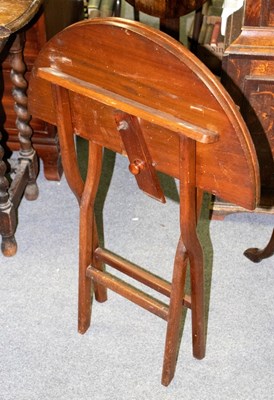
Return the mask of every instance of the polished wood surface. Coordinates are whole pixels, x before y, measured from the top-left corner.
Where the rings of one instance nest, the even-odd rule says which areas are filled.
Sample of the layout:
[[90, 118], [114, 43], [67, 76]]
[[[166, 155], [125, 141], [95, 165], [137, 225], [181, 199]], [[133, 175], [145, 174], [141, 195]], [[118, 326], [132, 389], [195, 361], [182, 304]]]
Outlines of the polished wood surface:
[[[39, 11], [24, 30], [26, 37], [24, 49], [24, 58], [27, 69], [25, 75], [26, 80], [28, 80], [29, 74], [39, 51], [52, 36], [67, 26], [83, 18], [83, 5], [81, 0], [47, 0]], [[39, 157], [43, 163], [43, 171], [46, 178], [52, 180], [59, 180], [62, 174], [62, 166], [57, 132], [55, 127], [38, 119], [31, 120], [31, 126], [33, 130], [32, 143]], [[7, 145], [11, 151], [19, 151], [19, 146], [18, 137], [13, 106], [13, 99], [11, 93], [12, 89], [10, 79], [10, 65], [9, 58], [7, 55], [2, 62], [2, 71], [4, 83], [4, 89], [2, 101], [3, 109], [3, 116], [5, 120], [4, 127], [7, 137]]]
[[[163, 385], [168, 385], [174, 376], [180, 335], [180, 326], [183, 305], [191, 309], [192, 323], [193, 355], [200, 360], [205, 354], [205, 344], [203, 254], [196, 230], [203, 190], [214, 193], [249, 209], [254, 209], [259, 201], [259, 174], [256, 153], [248, 130], [235, 104], [219, 82], [199, 60], [177, 41], [162, 33], [142, 24], [121, 19], [110, 18], [103, 20], [91, 20], [76, 24], [63, 31], [46, 44], [35, 63], [30, 82], [30, 109], [33, 115], [57, 126], [60, 138], [61, 151], [66, 178], [80, 205], [79, 284], [79, 332], [84, 333], [90, 325], [91, 305], [91, 290], [94, 284], [96, 299], [101, 302], [107, 299], [106, 287], [111, 289], [167, 321], [167, 328], [162, 379]], [[94, 215], [94, 204], [101, 173], [102, 151], [104, 147], [127, 156], [129, 160], [129, 171], [135, 175], [139, 189], [164, 203], [164, 194], [157, 179], [157, 170], [180, 179], [180, 228], [181, 232], [175, 257], [172, 282], [167, 284], [150, 273], [100, 247]], [[104, 262], [169, 297], [171, 301], [168, 305], [127, 284], [104, 271]], [[89, 157], [86, 181], [82, 180], [78, 165], [75, 147], [75, 134], [89, 141]], [[188, 260], [190, 264], [191, 290], [190, 296], [185, 294], [185, 280]]]
[[0, 49], [9, 53], [10, 69], [10, 80], [12, 84], [12, 93], [19, 144], [19, 157], [18, 164], [15, 169], [15, 174], [13, 179], [10, 184], [6, 177], [7, 168], [5, 158], [3, 136], [3, 121], [0, 120], [1, 125], [0, 161], [0, 233], [2, 237], [1, 249], [4, 256], [11, 256], [15, 254], [17, 250], [17, 244], [14, 236], [17, 224], [16, 211], [23, 195], [29, 200], [35, 200], [38, 195], [38, 191], [36, 180], [38, 169], [38, 164], [35, 150], [33, 149], [31, 141], [32, 131], [29, 124], [30, 118], [27, 106], [27, 82], [24, 76], [26, 69], [23, 57], [23, 53], [25, 37], [22, 29], [30, 22], [41, 6], [43, 0], [28, 0], [10, 1], [2, 0], [0, 4]]
[[6, 37], [8, 37], [13, 33], [17, 31], [26, 25], [34, 16], [37, 12], [43, 1], [44, 0], [1, 0], [0, 7], [0, 38], [1, 40]]
[[[82, 109], [92, 108], [96, 114], [101, 115], [101, 106], [91, 98], [87, 98], [82, 94], [89, 93], [89, 83], [124, 97], [128, 97], [129, 86], [131, 91], [130, 100], [153, 109], [158, 109], [183, 121], [193, 132], [196, 125], [198, 131], [207, 130], [220, 134], [222, 140], [210, 145], [210, 153], [201, 143], [197, 144], [197, 179], [200, 187], [206, 190], [212, 190], [221, 197], [247, 208], [252, 208], [256, 202], [253, 187], [257, 188], [258, 178], [255, 173], [256, 156], [249, 152], [254, 147], [243, 119], [229, 96], [213, 75], [186, 50], [179, 45], [181, 58], [186, 57], [193, 69], [184, 64], [167, 47], [163, 55], [155, 50], [153, 61], [146, 61], [149, 44], [137, 43], [141, 46], [139, 52], [132, 48], [133, 34], [123, 37], [121, 43], [109, 45], [108, 25], [89, 25], [85, 23], [76, 25], [74, 29], [67, 28], [62, 34], [64, 40], [69, 37], [66, 54], [68, 61], [64, 62], [65, 45], [58, 46], [55, 38], [46, 45], [33, 71], [33, 75], [38, 67], [51, 67], [83, 82], [83, 93], [70, 94], [75, 108], [73, 117], [76, 128], [84, 136], [90, 137], [88, 132], [93, 131], [93, 139], [100, 144], [110, 135], [105, 130], [101, 130], [94, 121], [83, 117]], [[160, 136], [158, 129], [152, 123], [153, 118], [146, 117], [147, 122], [140, 121], [145, 139], [150, 144], [152, 133], [157, 139], [159, 146], [150, 150], [158, 170], [179, 178], [178, 150], [177, 152], [178, 137], [177, 133], [171, 134], [169, 130], [163, 129]], [[36, 102], [31, 101], [31, 107], [40, 118], [52, 124], [56, 124], [57, 116], [49, 84], [41, 78], [37, 78], [32, 83], [30, 90], [35, 92]], [[124, 149], [111, 116], [106, 113], [107, 128], [114, 132], [110, 139], [113, 150], [123, 153]], [[105, 30], [106, 34], [101, 34], [95, 50], [90, 31], [95, 30], [94, 34], [99, 35], [96, 29]], [[156, 79], [161, 89], [160, 95], [155, 98], [154, 83]], [[50, 62], [49, 55], [52, 45], [55, 49], [54, 63]], [[167, 155], [162, 150], [166, 139], [170, 143]], [[73, 54], [69, 55], [70, 45], [75, 41], [78, 45], [77, 49], [73, 45]], [[233, 154], [228, 153], [226, 149], [230, 147], [233, 139]], [[150, 27], [143, 27], [143, 31], [150, 35]], [[238, 179], [242, 181], [241, 191], [238, 190]], [[161, 63], [162, 58], [169, 59], [169, 63]], [[126, 57], [121, 57], [127, 44]], [[170, 43], [176, 48], [174, 41], [170, 38]], [[81, 59], [86, 55], [84, 65]], [[76, 38], [81, 34], [81, 42]], [[120, 69], [116, 73], [116, 64]], [[124, 26], [117, 21], [117, 26]], [[91, 69], [93, 74], [86, 73]], [[137, 75], [140, 79], [132, 79]], [[107, 71], [113, 71], [106, 76]], [[171, 79], [161, 79], [167, 76]], [[196, 74], [200, 78], [197, 82]]]

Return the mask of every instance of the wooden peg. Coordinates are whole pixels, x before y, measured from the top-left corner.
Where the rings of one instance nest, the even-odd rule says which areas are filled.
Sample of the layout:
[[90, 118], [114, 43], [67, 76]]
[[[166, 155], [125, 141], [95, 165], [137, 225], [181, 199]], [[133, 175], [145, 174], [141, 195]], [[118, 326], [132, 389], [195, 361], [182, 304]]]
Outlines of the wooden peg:
[[115, 111], [115, 118], [116, 124], [128, 156], [130, 162], [129, 167], [130, 172], [135, 176], [138, 185], [140, 189], [150, 196], [164, 203], [165, 203], [165, 197], [160, 185], [160, 183], [155, 169], [147, 146], [137, 117], [131, 115], [121, 111]]

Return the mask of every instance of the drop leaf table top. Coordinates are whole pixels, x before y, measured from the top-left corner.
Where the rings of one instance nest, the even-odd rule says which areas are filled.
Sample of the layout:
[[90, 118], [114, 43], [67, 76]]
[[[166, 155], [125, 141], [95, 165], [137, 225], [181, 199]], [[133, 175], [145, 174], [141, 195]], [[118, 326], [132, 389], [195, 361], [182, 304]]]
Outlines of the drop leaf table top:
[[34, 17], [43, 1], [44, 0], [1, 0], [0, 5], [0, 38], [1, 42], [8, 38], [12, 33], [16, 32], [22, 28]]

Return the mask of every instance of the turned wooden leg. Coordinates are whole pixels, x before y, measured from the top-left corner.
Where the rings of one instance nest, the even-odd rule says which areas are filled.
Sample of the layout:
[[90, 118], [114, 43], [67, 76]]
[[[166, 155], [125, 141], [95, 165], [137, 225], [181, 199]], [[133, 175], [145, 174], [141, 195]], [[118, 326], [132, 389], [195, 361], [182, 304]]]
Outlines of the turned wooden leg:
[[36, 183], [36, 179], [38, 172], [38, 163], [36, 153], [32, 146], [31, 140], [32, 130], [29, 124], [31, 118], [27, 106], [28, 101], [26, 93], [27, 87], [27, 82], [24, 76], [26, 70], [26, 66], [23, 59], [23, 51], [25, 39], [23, 33], [21, 33], [16, 35], [15, 39], [10, 50], [11, 75], [11, 80], [13, 84], [12, 94], [15, 101], [15, 105], [14, 108], [17, 116], [16, 123], [20, 147], [19, 154], [19, 163], [26, 161], [29, 163], [28, 170], [29, 175], [28, 182], [25, 189], [25, 197], [29, 200], [35, 200], [38, 196], [38, 188]]
[[274, 228], [272, 234], [270, 241], [264, 249], [252, 248], [247, 249], [244, 253], [244, 255], [252, 261], [257, 263], [264, 259], [272, 256], [273, 254], [274, 256]]
[[177, 248], [174, 264], [172, 283], [168, 318], [167, 323], [167, 328], [165, 348], [162, 376], [162, 385], [168, 386], [174, 376], [179, 348], [181, 327], [183, 312], [183, 301], [185, 285], [188, 258], [186, 252], [186, 250], [181, 238], [180, 239]]
[[37, 198], [38, 194], [38, 189], [36, 183], [36, 178], [38, 170], [37, 158], [31, 144], [31, 139], [32, 131], [29, 125], [30, 117], [27, 107], [27, 94], [26, 96], [27, 84], [24, 75], [26, 68], [23, 58], [24, 36], [22, 33], [16, 35], [9, 51], [10, 55], [11, 73], [11, 80], [13, 84], [12, 94], [15, 101], [14, 108], [17, 116], [16, 123], [19, 133], [20, 150], [19, 153], [19, 164], [14, 179], [10, 186], [5, 176], [6, 170], [6, 166], [3, 160], [3, 148], [0, 149], [0, 232], [2, 236], [2, 251], [5, 256], [11, 256], [16, 253], [17, 247], [14, 235], [16, 227], [16, 210], [20, 202], [23, 191], [29, 200], [33, 200]]
[[[0, 144], [0, 232], [2, 239], [1, 248], [3, 255], [8, 256], [13, 256], [17, 250], [17, 246], [16, 241], [14, 235], [16, 227], [16, 212], [14, 207], [10, 200], [10, 197], [8, 191], [9, 185], [8, 181], [5, 176], [6, 170], [6, 165], [4, 161], [3, 162], [4, 152], [3, 148]], [[1, 138], [1, 132], [0, 134], [0, 140]]]
[[190, 49], [194, 54], [196, 54], [198, 45], [198, 41], [201, 28], [203, 20], [202, 7], [195, 11], [194, 23]]
[[179, 40], [180, 36], [180, 19], [178, 18], [165, 18], [167, 19], [161, 18], [160, 21], [160, 30], [164, 32], [170, 36], [177, 40]]
[[121, 17], [121, 0], [116, 0], [115, 6], [114, 9], [114, 16], [117, 17]]

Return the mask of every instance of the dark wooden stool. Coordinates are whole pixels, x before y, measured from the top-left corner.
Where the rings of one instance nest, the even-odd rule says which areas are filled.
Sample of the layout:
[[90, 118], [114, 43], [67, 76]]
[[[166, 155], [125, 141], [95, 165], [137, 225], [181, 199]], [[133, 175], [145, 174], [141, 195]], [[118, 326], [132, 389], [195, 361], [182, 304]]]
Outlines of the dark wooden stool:
[[[95, 296], [100, 303], [106, 300], [106, 286], [167, 321], [167, 329], [162, 382], [166, 386], [174, 376], [183, 306], [191, 309], [192, 321], [193, 355], [200, 360], [205, 354], [203, 253], [196, 231], [196, 226], [201, 204], [202, 191], [207, 191], [253, 210], [258, 201], [259, 181], [256, 154], [248, 131], [237, 108], [220, 83], [200, 61], [178, 42], [161, 32], [139, 23], [120, 19], [110, 18], [103, 20], [90, 20], [71, 26], [48, 42], [37, 59], [30, 83], [30, 107], [32, 114], [58, 127], [64, 170], [67, 179], [80, 204], [79, 305], [79, 332], [84, 333], [90, 324], [92, 282], [95, 288]], [[170, 284], [99, 246], [94, 213], [94, 203], [100, 177], [103, 147], [128, 156], [129, 170], [135, 175], [138, 186], [147, 194], [162, 202], [165, 198], [157, 176], [158, 170], [180, 180], [180, 226], [181, 232], [175, 257], [172, 283]], [[103, 268], [103, 262], [171, 298], [168, 305], [117, 279]], [[84, 183], [79, 172], [74, 142], [75, 134], [89, 140], [89, 156], [87, 177]], [[185, 294], [185, 277], [188, 259], [190, 264], [191, 296]]]
[[139, 21], [139, 13], [142, 12], [152, 16], [160, 18], [160, 30], [179, 40], [180, 17], [189, 13], [195, 11], [195, 15], [193, 33], [193, 42], [197, 42], [202, 21], [202, 6], [207, 0], [144, 0], [125, 0], [134, 7], [134, 17], [136, 21]]

